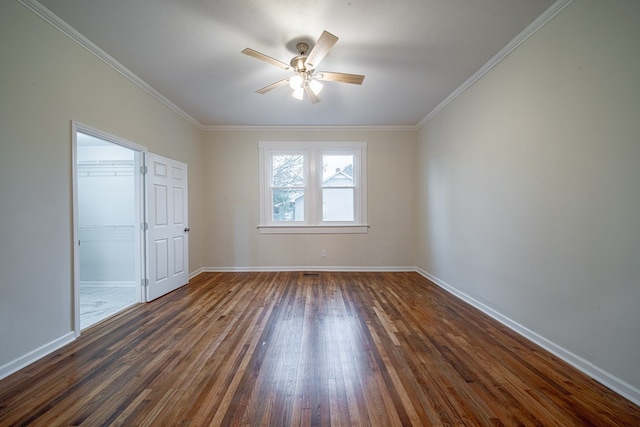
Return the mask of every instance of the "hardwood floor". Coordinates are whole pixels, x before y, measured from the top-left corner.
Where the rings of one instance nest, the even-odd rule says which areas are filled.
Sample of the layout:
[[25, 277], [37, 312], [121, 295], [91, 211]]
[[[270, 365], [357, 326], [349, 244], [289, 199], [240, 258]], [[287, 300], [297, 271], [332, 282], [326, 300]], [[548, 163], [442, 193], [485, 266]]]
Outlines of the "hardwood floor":
[[192, 280], [190, 284], [152, 303], [137, 305], [85, 331], [78, 340], [0, 382], [0, 425], [127, 425], [201, 426], [206, 425], [345, 425], [349, 426], [440, 425], [555, 425], [640, 426], [640, 408], [437, 287], [416, 273], [205, 273]]

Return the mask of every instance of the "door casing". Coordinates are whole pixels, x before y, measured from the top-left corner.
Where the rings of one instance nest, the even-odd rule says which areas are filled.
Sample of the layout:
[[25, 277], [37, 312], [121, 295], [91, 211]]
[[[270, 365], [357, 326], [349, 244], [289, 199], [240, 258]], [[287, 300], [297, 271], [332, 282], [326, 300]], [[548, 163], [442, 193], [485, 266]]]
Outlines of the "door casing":
[[[137, 156], [139, 169], [135, 174], [136, 198], [136, 216], [139, 220], [137, 224], [138, 237], [136, 247], [137, 258], [136, 263], [136, 281], [138, 285], [138, 301], [142, 302], [149, 301], [161, 295], [157, 292], [147, 290], [153, 285], [149, 279], [150, 275], [148, 269], [150, 264], [148, 259], [152, 252], [149, 248], [149, 233], [144, 230], [149, 227], [148, 220], [149, 216], [148, 207], [149, 197], [146, 183], [154, 181], [145, 177], [154, 166], [153, 161], [147, 161], [147, 158], [159, 160], [165, 163], [168, 167], [183, 171], [184, 186], [176, 185], [181, 188], [184, 199], [182, 218], [174, 223], [174, 230], [181, 230], [182, 234], [175, 232], [173, 236], [173, 245], [182, 239], [182, 246], [185, 252], [180, 265], [172, 264], [168, 267], [173, 269], [172, 274], [179, 279], [174, 280], [180, 281], [180, 287], [188, 282], [188, 184], [187, 165], [183, 163], [148, 152], [146, 147], [93, 128], [76, 121], [71, 121], [72, 145], [72, 198], [73, 202], [72, 213], [73, 281], [73, 328], [76, 339], [81, 334], [80, 313], [79, 247], [78, 201], [77, 138], [78, 132], [84, 133], [138, 152]], [[171, 218], [175, 219], [175, 208]], [[169, 191], [179, 191], [172, 187]]]

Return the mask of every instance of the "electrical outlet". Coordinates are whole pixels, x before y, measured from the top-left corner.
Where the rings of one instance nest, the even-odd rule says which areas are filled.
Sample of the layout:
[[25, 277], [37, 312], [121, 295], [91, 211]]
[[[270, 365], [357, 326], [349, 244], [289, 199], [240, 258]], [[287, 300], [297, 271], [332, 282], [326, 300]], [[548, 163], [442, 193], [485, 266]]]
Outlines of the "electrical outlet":
[[326, 250], [322, 249], [321, 252], [321, 256], [324, 257], [326, 256]]

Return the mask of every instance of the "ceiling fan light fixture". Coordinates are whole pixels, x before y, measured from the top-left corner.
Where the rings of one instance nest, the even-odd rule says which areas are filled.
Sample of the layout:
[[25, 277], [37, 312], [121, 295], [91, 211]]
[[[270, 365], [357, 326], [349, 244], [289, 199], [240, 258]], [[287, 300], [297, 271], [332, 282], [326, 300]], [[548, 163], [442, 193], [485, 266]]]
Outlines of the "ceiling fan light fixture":
[[301, 86], [295, 89], [294, 90], [292, 94], [293, 97], [299, 100], [303, 100], [304, 90]]
[[318, 95], [321, 91], [323, 87], [323, 84], [319, 81], [315, 79], [311, 79], [308, 84], [310, 88], [314, 93], [314, 94]]
[[290, 86], [294, 91], [302, 88], [302, 85], [304, 80], [302, 76], [298, 74], [293, 75], [289, 80], [289, 84]]

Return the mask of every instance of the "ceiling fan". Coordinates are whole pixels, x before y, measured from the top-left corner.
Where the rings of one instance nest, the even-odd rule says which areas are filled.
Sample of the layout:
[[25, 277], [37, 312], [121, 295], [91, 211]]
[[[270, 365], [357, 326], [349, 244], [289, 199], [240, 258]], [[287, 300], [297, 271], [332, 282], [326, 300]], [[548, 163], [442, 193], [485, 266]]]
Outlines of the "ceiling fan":
[[320, 81], [330, 81], [361, 85], [365, 76], [361, 75], [335, 72], [316, 72], [316, 67], [338, 40], [336, 36], [324, 30], [310, 52], [308, 43], [301, 42], [296, 45], [299, 54], [291, 59], [289, 65], [283, 62], [249, 48], [244, 49], [242, 53], [284, 69], [293, 72], [292, 76], [269, 85], [257, 90], [256, 93], [263, 94], [287, 84], [293, 89], [292, 97], [302, 100], [305, 93], [313, 104], [320, 101], [318, 96], [323, 86]]

